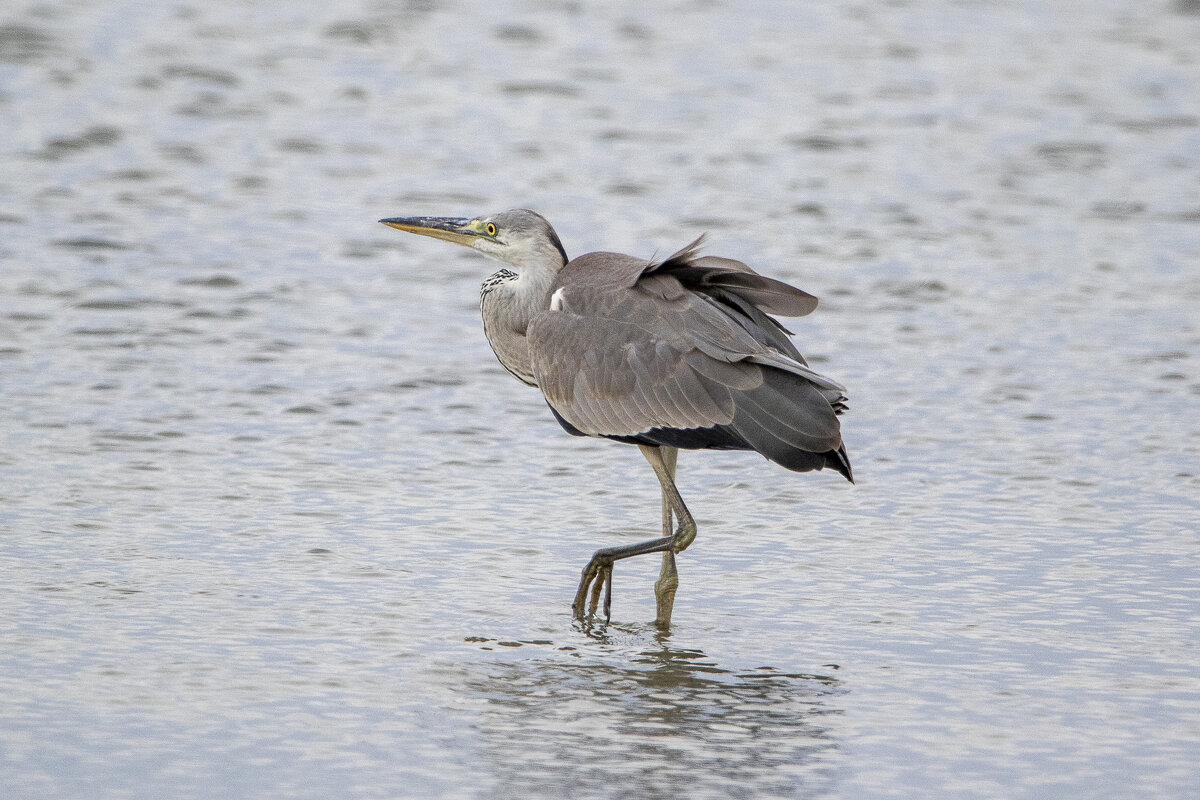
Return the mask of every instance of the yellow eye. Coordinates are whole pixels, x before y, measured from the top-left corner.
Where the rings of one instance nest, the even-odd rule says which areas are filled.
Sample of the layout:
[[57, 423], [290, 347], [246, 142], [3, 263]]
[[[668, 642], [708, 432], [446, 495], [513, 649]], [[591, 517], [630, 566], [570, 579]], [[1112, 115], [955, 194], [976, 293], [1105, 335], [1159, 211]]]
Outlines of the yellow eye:
[[488, 222], [485, 229], [488, 236], [495, 236], [497, 233], [497, 228], [495, 224]]

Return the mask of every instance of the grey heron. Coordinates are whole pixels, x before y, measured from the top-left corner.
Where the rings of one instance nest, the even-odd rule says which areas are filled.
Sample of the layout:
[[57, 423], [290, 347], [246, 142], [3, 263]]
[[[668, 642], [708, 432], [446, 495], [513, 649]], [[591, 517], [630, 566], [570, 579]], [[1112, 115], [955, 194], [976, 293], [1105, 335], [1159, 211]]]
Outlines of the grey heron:
[[531, 210], [517, 209], [473, 218], [411, 217], [379, 220], [390, 227], [470, 247], [507, 265], [483, 281], [480, 300], [485, 335], [502, 366], [521, 382], [540, 389], [556, 420], [569, 434], [603, 438], [637, 445], [659, 479], [662, 499], [662, 536], [643, 543], [599, 549], [585, 567], [571, 608], [579, 619], [594, 614], [603, 591], [605, 618], [610, 617], [613, 564], [636, 555], [662, 553], [662, 566], [655, 588], [657, 625], [669, 627], [679, 580], [674, 558], [694, 541], [698, 529], [674, 481], [678, 449], [753, 450], [787, 469], [800, 472], [831, 468], [853, 482], [852, 470], [841, 436], [838, 416], [846, 410], [845, 387], [811, 369], [774, 315], [799, 317], [814, 311], [817, 298], [731, 259], [699, 255], [704, 236], [663, 260], [651, 260], [600, 251], [569, 260], [558, 236], [546, 219]]

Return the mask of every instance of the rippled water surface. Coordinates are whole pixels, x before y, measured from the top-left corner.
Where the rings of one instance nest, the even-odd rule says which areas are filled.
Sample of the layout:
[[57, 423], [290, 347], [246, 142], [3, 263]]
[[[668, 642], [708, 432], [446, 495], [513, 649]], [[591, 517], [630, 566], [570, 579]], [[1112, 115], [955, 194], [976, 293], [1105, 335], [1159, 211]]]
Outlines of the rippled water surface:
[[[440, 1], [242, 3], [15, 2], [0, 8], [0, 778], [5, 798], [778, 797], [1196, 798], [1200, 793], [1200, 9], [1196, 2], [475, 3]], [[544, 211], [573, 255], [596, 249], [666, 254], [707, 230], [710, 252], [736, 257], [822, 297], [819, 312], [791, 325], [816, 366], [851, 387], [844, 432], [859, 482], [785, 472], [753, 454], [683, 453], [679, 482], [701, 528], [684, 557], [673, 630], [653, 629], [653, 559], [618, 566], [612, 625], [575, 625], [568, 611], [579, 569], [595, 547], [636, 541], [658, 531], [658, 486], [635, 448], [564, 436], [537, 395], [509, 378], [487, 350], [475, 308], [479, 281], [495, 267], [469, 251], [385, 229], [375, 220], [404, 213], [469, 215], [518, 206]]]

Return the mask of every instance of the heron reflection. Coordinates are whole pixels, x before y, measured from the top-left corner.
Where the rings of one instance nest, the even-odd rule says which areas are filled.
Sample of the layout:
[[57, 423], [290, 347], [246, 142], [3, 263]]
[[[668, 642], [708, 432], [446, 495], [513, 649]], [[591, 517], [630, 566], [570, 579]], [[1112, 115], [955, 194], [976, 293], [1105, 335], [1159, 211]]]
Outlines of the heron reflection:
[[499, 782], [494, 796], [531, 797], [578, 797], [579, 787], [620, 786], [639, 797], [692, 797], [829, 796], [838, 779], [830, 767], [841, 741], [836, 728], [845, 687], [835, 675], [790, 673], [763, 667], [744, 670], [727, 668], [701, 650], [648, 643], [637, 636], [608, 645], [598, 643], [569, 652], [542, 648], [509, 650], [488, 663], [460, 662], [454, 684], [456, 693], [464, 693], [475, 710], [471, 726], [489, 763], [488, 774]]

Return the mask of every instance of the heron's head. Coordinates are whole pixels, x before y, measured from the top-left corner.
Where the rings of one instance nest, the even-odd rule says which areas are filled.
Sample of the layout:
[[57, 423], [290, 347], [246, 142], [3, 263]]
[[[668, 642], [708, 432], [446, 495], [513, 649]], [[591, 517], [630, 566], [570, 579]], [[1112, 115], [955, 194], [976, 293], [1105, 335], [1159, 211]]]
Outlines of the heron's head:
[[520, 273], [525, 270], [547, 270], [556, 271], [566, 263], [567, 257], [557, 234], [546, 219], [535, 212], [523, 208], [473, 218], [429, 217], [390, 218], [379, 221], [396, 229], [440, 239], [469, 247], [512, 266]]

